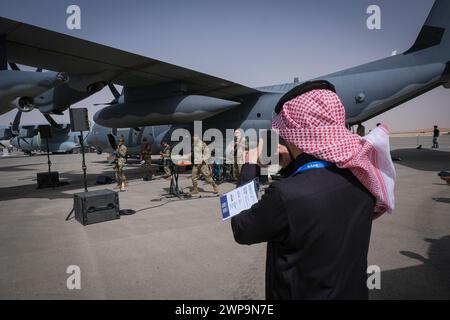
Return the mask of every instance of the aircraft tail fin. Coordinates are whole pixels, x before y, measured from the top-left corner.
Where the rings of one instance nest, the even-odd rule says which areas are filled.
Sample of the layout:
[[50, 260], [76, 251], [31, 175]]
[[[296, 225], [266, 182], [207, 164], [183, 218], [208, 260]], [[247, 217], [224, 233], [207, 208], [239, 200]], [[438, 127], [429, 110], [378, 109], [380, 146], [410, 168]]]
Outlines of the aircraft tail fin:
[[404, 53], [406, 54], [425, 49], [439, 45], [443, 45], [450, 48], [450, 1], [446, 0], [436, 0], [420, 32], [415, 42], [411, 48]]

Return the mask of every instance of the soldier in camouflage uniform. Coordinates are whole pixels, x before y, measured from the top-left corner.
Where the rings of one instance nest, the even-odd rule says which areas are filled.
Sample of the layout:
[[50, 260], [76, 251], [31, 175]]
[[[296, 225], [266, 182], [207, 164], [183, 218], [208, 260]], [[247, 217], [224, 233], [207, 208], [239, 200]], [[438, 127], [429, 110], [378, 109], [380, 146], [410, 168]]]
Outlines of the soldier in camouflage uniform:
[[140, 160], [144, 162], [142, 164], [142, 168], [143, 180], [145, 181], [152, 180], [153, 174], [153, 168], [151, 164], [151, 161], [152, 147], [147, 138], [145, 136], [142, 140], [142, 144], [140, 154]]
[[193, 134], [193, 144], [194, 160], [192, 168], [192, 181], [193, 187], [192, 194], [199, 194], [198, 187], [198, 180], [201, 174], [209, 184], [211, 184], [213, 188], [215, 194], [217, 194], [218, 190], [217, 186], [212, 178], [212, 176], [209, 164], [206, 163], [205, 157], [209, 156], [209, 150], [207, 146], [198, 136], [199, 135]]
[[239, 180], [240, 176], [240, 175], [244, 161], [243, 156], [245, 149], [245, 139], [242, 135], [240, 130], [239, 129], [235, 131], [234, 142], [234, 160], [233, 164], [232, 171], [233, 180]]
[[162, 148], [162, 152], [160, 152], [161, 157], [163, 162], [163, 167], [165, 174], [164, 178], [170, 178], [172, 174], [171, 171], [170, 167], [171, 149], [170, 145], [165, 141], [164, 140], [161, 144]]
[[126, 160], [127, 148], [124, 143], [126, 142], [123, 138], [119, 138], [118, 145], [115, 152], [116, 156], [116, 159], [113, 164], [113, 169], [115, 170], [115, 174], [117, 182], [117, 187], [120, 188], [120, 191], [126, 191], [126, 177], [124, 173], [123, 169], [126, 163]]

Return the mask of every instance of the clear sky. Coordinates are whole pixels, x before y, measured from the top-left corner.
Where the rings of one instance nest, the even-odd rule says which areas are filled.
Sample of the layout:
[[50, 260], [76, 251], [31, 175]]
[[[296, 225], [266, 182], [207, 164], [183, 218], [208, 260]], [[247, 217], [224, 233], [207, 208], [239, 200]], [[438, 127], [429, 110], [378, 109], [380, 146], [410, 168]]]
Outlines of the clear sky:
[[[0, 5], [0, 15], [6, 17], [164, 61], [220, 77], [252, 87], [289, 82], [295, 77], [305, 80], [389, 56], [395, 50], [400, 54], [412, 45], [432, 6], [434, 0], [340, 0], [295, 1], [237, 0], [218, 1], [214, 0], [137, 0], [119, 1], [115, 0], [77, 1], [55, 0], [1, 0]], [[394, 131], [413, 130], [420, 128], [429, 128], [434, 124], [444, 127], [450, 127], [450, 91], [438, 88], [367, 122], [366, 127], [373, 127], [377, 121], [387, 122]], [[81, 7], [81, 30], [67, 30], [66, 25], [66, 9], [71, 3]], [[374, 4], [381, 8], [381, 30], [370, 30], [366, 27], [367, 7]], [[105, 89], [75, 106], [89, 106], [91, 116], [97, 108], [92, 107], [93, 103], [111, 101], [113, 96]], [[23, 116], [23, 124], [45, 121], [37, 110]], [[0, 124], [8, 124], [14, 117], [15, 111], [0, 116]], [[54, 117], [59, 121], [68, 121], [68, 116]]]

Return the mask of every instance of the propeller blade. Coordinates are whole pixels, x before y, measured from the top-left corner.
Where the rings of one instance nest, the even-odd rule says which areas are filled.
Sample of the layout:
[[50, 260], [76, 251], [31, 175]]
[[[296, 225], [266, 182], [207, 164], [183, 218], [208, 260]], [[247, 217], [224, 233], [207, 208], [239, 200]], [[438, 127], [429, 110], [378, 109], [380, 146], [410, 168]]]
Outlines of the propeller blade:
[[13, 121], [12, 126], [11, 133], [12, 131], [13, 135], [18, 135], [19, 133], [19, 128], [22, 112], [21, 110], [18, 110]]
[[97, 106], [105, 105], [105, 106], [117, 104], [114, 102], [110, 102], [108, 103], [97, 103], [92, 105]]
[[4, 144], [0, 142], [0, 146], [4, 148], [7, 148]]
[[108, 141], [113, 150], [115, 150], [117, 148], [117, 144], [115, 138], [112, 134], [107, 134]]
[[29, 145], [30, 143], [23, 137], [19, 137], [19, 139], [23, 141], [27, 144]]
[[17, 66], [18, 65], [12, 62], [8, 62], [8, 64], [12, 70], [16, 71], [20, 71], [20, 68]]
[[119, 99], [119, 98], [121, 95], [113, 84], [109, 83], [111, 84], [108, 84], [108, 86], [112, 93], [115, 98], [115, 99]]
[[43, 115], [52, 127], [57, 128], [61, 128], [61, 124], [60, 126], [49, 114], [43, 114]]

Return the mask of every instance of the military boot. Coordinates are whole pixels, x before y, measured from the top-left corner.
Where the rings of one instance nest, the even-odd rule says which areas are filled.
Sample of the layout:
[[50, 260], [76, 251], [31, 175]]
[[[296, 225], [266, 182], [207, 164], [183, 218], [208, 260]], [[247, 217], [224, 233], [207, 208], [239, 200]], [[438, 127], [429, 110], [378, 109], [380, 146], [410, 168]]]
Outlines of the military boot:
[[214, 194], [218, 194], [219, 192], [217, 185], [214, 183], [213, 186], [213, 190]]
[[198, 187], [197, 185], [193, 185], [193, 190], [192, 188], [191, 194], [199, 194]]

